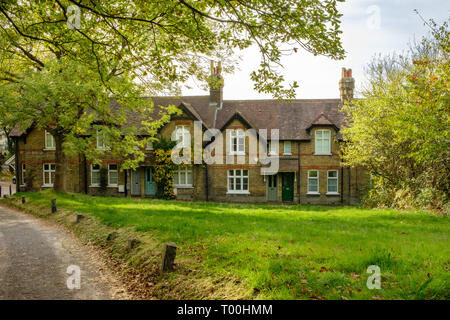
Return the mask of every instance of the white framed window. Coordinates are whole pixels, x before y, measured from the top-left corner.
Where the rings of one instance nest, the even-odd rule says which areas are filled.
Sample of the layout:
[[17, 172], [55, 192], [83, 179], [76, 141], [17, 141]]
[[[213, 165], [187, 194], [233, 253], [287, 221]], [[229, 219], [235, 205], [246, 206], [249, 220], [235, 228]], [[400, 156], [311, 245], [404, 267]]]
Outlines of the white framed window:
[[108, 186], [112, 187], [116, 187], [118, 184], [118, 165], [116, 164], [108, 164]]
[[330, 170], [328, 171], [327, 172], [327, 194], [338, 194], [338, 170]]
[[100, 165], [96, 164], [92, 164], [91, 167], [91, 186], [97, 187], [100, 186]]
[[241, 129], [237, 129], [235, 130], [231, 130], [230, 133], [230, 154], [233, 155], [245, 155], [245, 134], [243, 130]]
[[146, 150], [153, 150], [153, 142], [151, 141], [147, 141], [146, 146]]
[[284, 148], [283, 153], [287, 155], [291, 155], [292, 154], [291, 151], [291, 141], [284, 141]]
[[53, 185], [55, 177], [55, 164], [50, 164], [46, 163], [48, 164], [43, 164], [43, 186], [48, 187], [53, 187]]
[[105, 133], [100, 131], [101, 130], [97, 130], [96, 137], [97, 150], [98, 149], [106, 149], [108, 148], [106, 139], [106, 135]]
[[319, 154], [317, 155], [323, 154], [327, 155], [331, 154], [331, 131], [329, 130], [316, 130], [315, 133], [315, 154]]
[[183, 148], [190, 147], [191, 143], [191, 139], [190, 135], [189, 126], [185, 125], [180, 125], [176, 126], [176, 138], [177, 144], [180, 144], [181, 142], [181, 147]]
[[279, 142], [277, 143], [272, 142], [274, 141], [269, 141], [268, 144], [268, 155], [278, 155]]
[[45, 131], [45, 149], [50, 150], [54, 150], [55, 148], [55, 141], [53, 135], [47, 131]]
[[240, 169], [234, 169], [232, 170], [228, 170], [228, 193], [243, 193], [248, 194], [249, 192], [249, 179], [248, 170]]
[[26, 185], [25, 181], [26, 173], [26, 164], [22, 164], [21, 169], [21, 185]]
[[308, 183], [307, 185], [308, 189], [307, 193], [310, 194], [319, 194], [319, 171], [317, 170], [309, 170], [308, 173]]
[[174, 173], [174, 183], [177, 188], [190, 187], [194, 186], [193, 185], [193, 174], [192, 167], [179, 167]]

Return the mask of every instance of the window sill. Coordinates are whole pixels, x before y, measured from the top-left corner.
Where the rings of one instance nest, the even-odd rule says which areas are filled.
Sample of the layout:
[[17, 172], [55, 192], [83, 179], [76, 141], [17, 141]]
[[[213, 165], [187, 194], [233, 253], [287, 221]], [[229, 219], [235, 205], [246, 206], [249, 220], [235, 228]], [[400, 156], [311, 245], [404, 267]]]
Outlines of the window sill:
[[250, 195], [250, 192], [248, 191], [229, 191], [226, 194], [242, 195]]
[[318, 192], [307, 192], [307, 195], [316, 196], [320, 196], [320, 193]]
[[228, 153], [228, 155], [233, 156], [244, 156], [246, 155], [245, 152], [241, 152], [237, 153], [233, 152], [229, 152], [231, 153]]
[[332, 156], [332, 153], [314, 153], [315, 156]]
[[337, 192], [327, 192], [326, 195], [329, 196], [338, 196], [341, 194]]
[[100, 188], [100, 185], [90, 185], [89, 188]]
[[40, 187], [45, 188], [53, 188], [53, 184], [51, 185], [50, 185], [46, 184], [48, 185], [43, 185]]
[[180, 189], [193, 189], [195, 188], [191, 185], [175, 185], [175, 188]]
[[55, 148], [44, 148], [43, 151], [54, 151], [57, 149]]
[[283, 155], [292, 155], [292, 153], [283, 153]]

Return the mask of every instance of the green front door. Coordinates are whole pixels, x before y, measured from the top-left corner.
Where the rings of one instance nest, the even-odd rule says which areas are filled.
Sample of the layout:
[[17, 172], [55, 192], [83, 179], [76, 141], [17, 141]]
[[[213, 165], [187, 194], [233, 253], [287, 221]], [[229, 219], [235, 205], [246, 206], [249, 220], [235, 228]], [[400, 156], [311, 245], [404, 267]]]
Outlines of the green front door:
[[282, 200], [285, 201], [293, 201], [294, 193], [294, 173], [290, 172], [286, 172], [288, 173], [282, 173]]
[[146, 167], [145, 170], [145, 195], [150, 196], [155, 195], [156, 193], [156, 183], [153, 178], [153, 171], [151, 167]]

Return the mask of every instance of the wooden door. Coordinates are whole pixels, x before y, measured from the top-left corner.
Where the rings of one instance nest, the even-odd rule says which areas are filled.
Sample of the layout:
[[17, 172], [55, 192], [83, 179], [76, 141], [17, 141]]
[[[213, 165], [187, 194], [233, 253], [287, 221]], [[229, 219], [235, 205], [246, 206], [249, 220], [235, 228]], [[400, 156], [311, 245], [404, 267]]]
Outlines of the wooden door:
[[145, 170], [145, 195], [152, 196], [156, 194], [156, 183], [153, 178], [153, 169], [150, 167], [146, 167]]
[[288, 172], [287, 173], [283, 173], [282, 178], [282, 200], [285, 201], [293, 201], [294, 191], [294, 173]]
[[134, 171], [131, 171], [131, 195], [140, 195], [141, 193], [140, 174], [139, 169], [138, 169]]
[[268, 177], [267, 194], [267, 200], [270, 201], [277, 201], [278, 199], [278, 187], [277, 180], [278, 182], [278, 177], [275, 173], [275, 175], [270, 175], [266, 177]]

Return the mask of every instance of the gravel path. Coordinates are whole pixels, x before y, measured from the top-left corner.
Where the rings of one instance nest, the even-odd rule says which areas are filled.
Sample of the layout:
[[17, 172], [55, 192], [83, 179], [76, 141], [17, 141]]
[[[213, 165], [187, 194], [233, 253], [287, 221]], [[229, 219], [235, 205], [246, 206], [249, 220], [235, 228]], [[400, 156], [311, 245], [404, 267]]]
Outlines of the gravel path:
[[[119, 281], [113, 274], [94, 250], [81, 244], [75, 237], [63, 229], [45, 221], [19, 211], [0, 206], [0, 299], [127, 299], [131, 298]], [[68, 283], [76, 286], [75, 275], [78, 266], [81, 273], [80, 280], [80, 288], [68, 289]], [[74, 266], [71, 273], [67, 273], [68, 266]]]

